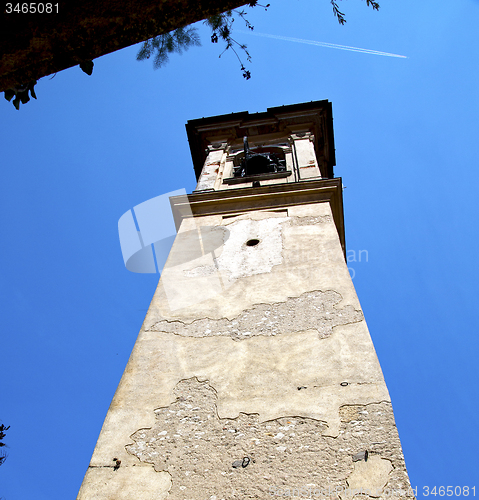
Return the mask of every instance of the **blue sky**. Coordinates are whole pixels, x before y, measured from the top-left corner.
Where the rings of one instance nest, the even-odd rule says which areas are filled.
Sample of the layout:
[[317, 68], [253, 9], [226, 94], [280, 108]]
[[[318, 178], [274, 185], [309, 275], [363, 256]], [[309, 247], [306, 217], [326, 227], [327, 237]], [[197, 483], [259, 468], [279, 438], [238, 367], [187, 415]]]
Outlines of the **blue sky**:
[[380, 12], [374, 12], [361, 0], [341, 2], [349, 22], [339, 27], [327, 0], [278, 0], [267, 11], [256, 7], [249, 17], [259, 33], [340, 44], [405, 55], [407, 60], [345, 51], [243, 34], [237, 36], [252, 52], [251, 80], [244, 81], [233, 53], [217, 58], [221, 48], [210, 43], [208, 33], [200, 23], [203, 46], [173, 57], [166, 67], [155, 72], [150, 61], [137, 63], [135, 46], [96, 60], [91, 78], [76, 67], [38, 81], [37, 98], [18, 110], [1, 98], [0, 160], [2, 167], [0, 225], [2, 232], [0, 283], [2, 314], [0, 420], [11, 427], [6, 436], [9, 457], [0, 469], [0, 495], [9, 500], [30, 498], [56, 500], [76, 497], [104, 418], [131, 351], [159, 276], [132, 274], [124, 268], [116, 226], [121, 215], [135, 205], [166, 192], [183, 188], [190, 193], [196, 185], [184, 124], [190, 119], [241, 111], [257, 112], [272, 106], [324, 99], [332, 100], [337, 163], [335, 174], [343, 178], [347, 248], [368, 257], [349, 265], [390, 392], [411, 482], [421, 495], [423, 486], [477, 486], [478, 412], [477, 267], [478, 159], [479, 2], [474, 0], [381, 1]]

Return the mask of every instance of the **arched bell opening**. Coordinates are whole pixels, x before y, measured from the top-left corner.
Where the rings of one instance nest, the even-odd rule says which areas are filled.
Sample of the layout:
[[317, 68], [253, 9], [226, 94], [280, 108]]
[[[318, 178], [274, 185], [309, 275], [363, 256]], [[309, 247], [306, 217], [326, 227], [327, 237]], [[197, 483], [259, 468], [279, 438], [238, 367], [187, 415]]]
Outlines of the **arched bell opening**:
[[234, 177], [245, 177], [253, 175], [258, 175], [267, 173], [284, 172], [287, 170], [284, 149], [279, 146], [261, 146], [250, 149], [248, 142], [248, 138], [244, 136], [244, 150], [235, 156], [233, 173]]

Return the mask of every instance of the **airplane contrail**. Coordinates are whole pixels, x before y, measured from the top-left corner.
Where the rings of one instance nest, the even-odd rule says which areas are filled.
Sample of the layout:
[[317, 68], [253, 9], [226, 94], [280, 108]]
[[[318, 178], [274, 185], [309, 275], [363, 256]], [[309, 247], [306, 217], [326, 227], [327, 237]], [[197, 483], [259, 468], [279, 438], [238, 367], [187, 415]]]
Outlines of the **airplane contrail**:
[[301, 39], [277, 35], [266, 34], [262, 33], [248, 31], [236, 30], [243, 34], [247, 33], [258, 36], [300, 43], [323, 47], [369, 54], [399, 58], [407, 58], [407, 56], [373, 50], [355, 47], [347, 46], [324, 42]]

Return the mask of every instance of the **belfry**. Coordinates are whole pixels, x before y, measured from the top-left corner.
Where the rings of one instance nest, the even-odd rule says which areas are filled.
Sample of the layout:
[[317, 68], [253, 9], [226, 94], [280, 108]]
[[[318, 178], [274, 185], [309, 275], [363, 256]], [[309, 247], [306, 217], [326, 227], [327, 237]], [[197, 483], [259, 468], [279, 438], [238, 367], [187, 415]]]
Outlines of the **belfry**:
[[255, 114], [244, 112], [189, 121], [186, 127], [198, 184], [192, 195], [171, 197], [171, 206], [178, 232], [129, 361], [107, 415], [78, 497], [82, 500], [162, 499], [175, 500], [265, 499], [283, 497], [335, 499], [399, 496], [413, 499], [388, 391], [346, 263], [341, 179], [334, 177], [335, 156], [331, 102], [318, 101], [274, 108]]

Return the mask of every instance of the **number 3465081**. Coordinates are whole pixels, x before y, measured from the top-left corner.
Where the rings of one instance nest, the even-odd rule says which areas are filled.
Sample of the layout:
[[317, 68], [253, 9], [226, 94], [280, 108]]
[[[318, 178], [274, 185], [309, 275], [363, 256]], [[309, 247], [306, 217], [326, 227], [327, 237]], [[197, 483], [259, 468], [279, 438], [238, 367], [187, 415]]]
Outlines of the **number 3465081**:
[[47, 3], [15, 3], [17, 4], [10, 3], [6, 3], [6, 8], [5, 13], [9, 14], [14, 13], [24, 14], [31, 13], [59, 13], [59, 4]]
[[468, 486], [437, 486], [431, 487], [427, 486], [423, 486], [423, 495], [426, 496], [471, 496], [475, 497], [475, 486], [470, 487]]

